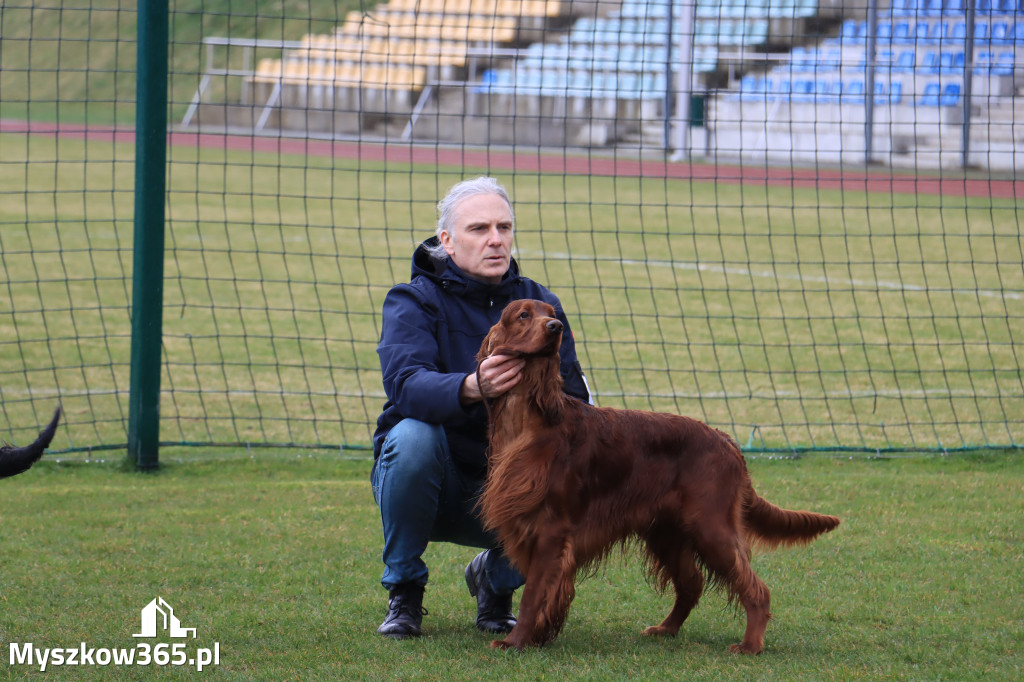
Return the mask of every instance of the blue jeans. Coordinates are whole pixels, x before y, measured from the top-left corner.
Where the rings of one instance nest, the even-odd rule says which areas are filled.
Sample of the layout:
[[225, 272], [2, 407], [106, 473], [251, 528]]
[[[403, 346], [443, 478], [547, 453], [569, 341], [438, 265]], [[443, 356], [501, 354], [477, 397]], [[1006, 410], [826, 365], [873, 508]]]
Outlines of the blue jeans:
[[381, 512], [384, 540], [382, 585], [389, 590], [402, 583], [427, 584], [429, 570], [421, 557], [429, 541], [443, 541], [466, 546], [491, 549], [485, 561], [485, 577], [496, 594], [509, 594], [525, 582], [521, 574], [511, 566], [492, 534], [484, 530], [474, 506], [484, 482], [462, 474], [452, 461], [446, 435], [442, 427], [411, 419], [403, 419], [388, 433], [371, 474], [373, 493]]

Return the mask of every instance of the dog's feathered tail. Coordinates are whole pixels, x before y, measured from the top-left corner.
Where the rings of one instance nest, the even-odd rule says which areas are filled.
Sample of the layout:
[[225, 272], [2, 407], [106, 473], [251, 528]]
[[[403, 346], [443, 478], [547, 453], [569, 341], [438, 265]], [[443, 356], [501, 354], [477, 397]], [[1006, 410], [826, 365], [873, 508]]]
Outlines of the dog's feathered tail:
[[14, 476], [28, 470], [42, 455], [51, 442], [56, 432], [62, 409], [58, 406], [49, 424], [40, 432], [39, 436], [32, 444], [22, 447], [7, 445], [0, 447], [0, 478], [4, 478]]
[[747, 494], [743, 512], [743, 521], [751, 544], [767, 549], [773, 549], [779, 546], [789, 546], [809, 543], [820, 535], [836, 528], [841, 523], [838, 517], [807, 511], [794, 511], [781, 508], [763, 499], [750, 487]]

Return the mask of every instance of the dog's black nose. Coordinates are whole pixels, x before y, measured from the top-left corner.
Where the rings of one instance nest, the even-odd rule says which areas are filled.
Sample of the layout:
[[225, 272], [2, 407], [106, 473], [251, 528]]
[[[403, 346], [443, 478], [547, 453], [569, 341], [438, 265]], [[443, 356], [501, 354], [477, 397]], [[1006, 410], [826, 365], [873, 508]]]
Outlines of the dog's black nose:
[[552, 319], [547, 322], [545, 326], [548, 332], [552, 334], [558, 334], [562, 333], [563, 329], [563, 325], [560, 321], [556, 319]]

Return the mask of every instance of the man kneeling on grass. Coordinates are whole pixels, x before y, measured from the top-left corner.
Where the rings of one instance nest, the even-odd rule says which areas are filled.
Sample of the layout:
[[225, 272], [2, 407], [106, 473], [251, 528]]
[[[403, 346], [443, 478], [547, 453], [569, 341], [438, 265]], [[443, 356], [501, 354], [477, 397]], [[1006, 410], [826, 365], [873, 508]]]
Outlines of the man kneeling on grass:
[[558, 298], [545, 287], [521, 275], [512, 255], [515, 219], [507, 192], [492, 178], [478, 178], [457, 183], [439, 204], [436, 235], [419, 245], [413, 256], [411, 281], [393, 286], [384, 302], [379, 353], [387, 401], [380, 416], [374, 439], [373, 493], [381, 511], [384, 539], [382, 584], [389, 592], [387, 615], [377, 631], [386, 637], [401, 638], [420, 636], [428, 569], [422, 557], [429, 541], [443, 541], [484, 549], [465, 569], [465, 581], [478, 606], [476, 628], [489, 633], [506, 633], [517, 623], [511, 609], [513, 592], [525, 582], [483, 527], [473, 507], [487, 475], [487, 413], [483, 400], [504, 394], [519, 381], [523, 360], [501, 354], [489, 357], [476, 367], [475, 357], [484, 338], [510, 300], [540, 299], [553, 305], [565, 329], [561, 349], [561, 368], [566, 392], [589, 402], [590, 394], [576, 356], [572, 334]]

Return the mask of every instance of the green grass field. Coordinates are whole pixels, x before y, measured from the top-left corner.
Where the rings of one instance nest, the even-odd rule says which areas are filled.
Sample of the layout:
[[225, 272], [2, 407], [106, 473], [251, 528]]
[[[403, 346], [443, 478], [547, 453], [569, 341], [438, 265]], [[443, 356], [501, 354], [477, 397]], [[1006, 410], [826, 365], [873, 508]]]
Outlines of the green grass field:
[[[160, 596], [197, 635], [188, 649], [219, 647], [221, 662], [204, 673], [236, 679], [1014, 680], [1024, 678], [1021, 515], [1024, 428], [1020, 208], [1013, 201], [649, 178], [546, 175], [492, 168], [516, 199], [518, 258], [526, 274], [548, 284], [565, 302], [598, 403], [686, 413], [730, 432], [746, 447], [757, 489], [774, 503], [838, 514], [844, 525], [809, 547], [758, 556], [754, 567], [774, 592], [765, 654], [743, 659], [726, 651], [742, 635], [743, 619], [719, 593], [708, 593], [676, 639], [648, 640], [638, 634], [667, 613], [670, 599], [647, 586], [634, 556], [617, 557], [582, 584], [563, 635], [542, 651], [496, 653], [472, 624], [474, 609], [461, 578], [473, 549], [432, 544], [425, 638], [409, 642], [384, 641], [373, 632], [383, 616], [379, 519], [368, 485], [370, 433], [383, 398], [375, 350], [384, 293], [408, 275], [411, 250], [433, 230], [435, 201], [454, 181], [489, 168], [420, 166], [300, 153], [178, 146], [169, 148], [161, 412], [162, 468], [151, 475], [128, 472], [122, 462], [127, 439], [133, 224], [134, 147], [107, 138], [0, 133], [0, 437], [24, 444], [60, 401], [67, 415], [49, 456], [30, 472], [0, 483], [0, 678], [123, 679], [194, 677], [185, 666], [51, 667], [42, 675], [10, 660], [10, 646], [134, 648], [143, 607]], [[49, 8], [24, 3], [0, 5], [0, 118], [104, 126], [134, 123], [135, 12], [112, 0], [70, 0]], [[354, 2], [259, 2], [225, 12], [190, 0], [172, 3], [170, 120], [179, 120], [203, 70], [200, 38], [210, 35], [292, 39], [332, 29]], [[831, 456], [843, 448], [863, 452], [925, 450], [933, 455], [894, 459]], [[815, 451], [801, 459], [770, 459], [764, 453]]]
[[[220, 665], [205, 669], [214, 678], [275, 680], [354, 679], [822, 680], [1016, 680], [1024, 674], [1024, 604], [1020, 522], [1024, 463], [1015, 455], [928, 457], [889, 460], [818, 457], [750, 461], [755, 485], [766, 498], [790, 508], [809, 508], [839, 515], [844, 524], [810, 546], [756, 556], [753, 565], [772, 591], [773, 603], [765, 653], [755, 659], [731, 655], [726, 648], [742, 636], [744, 620], [719, 592], [708, 592], [677, 638], [656, 641], [639, 636], [643, 627], [661, 621], [671, 602], [646, 584], [634, 555], [616, 556], [581, 585], [563, 634], [545, 649], [508, 654], [487, 648], [489, 638], [473, 629], [474, 605], [461, 579], [474, 550], [445, 544], [430, 545], [427, 558], [433, 574], [426, 598], [425, 636], [420, 641], [390, 642], [375, 635], [386, 601], [380, 583], [380, 520], [368, 486], [368, 461], [320, 455], [186, 449], [169, 451], [159, 474], [126, 473], [118, 465], [44, 462], [22, 476], [0, 482], [0, 514], [5, 528], [0, 554], [0, 639], [5, 648], [0, 678], [26, 679], [31, 668], [9, 662], [9, 642], [46, 647], [124, 648], [139, 645], [140, 610], [158, 595], [171, 605], [183, 626], [198, 630], [188, 649], [220, 647]], [[46, 675], [60, 679], [190, 678], [186, 667], [152, 666], [51, 667]]]

